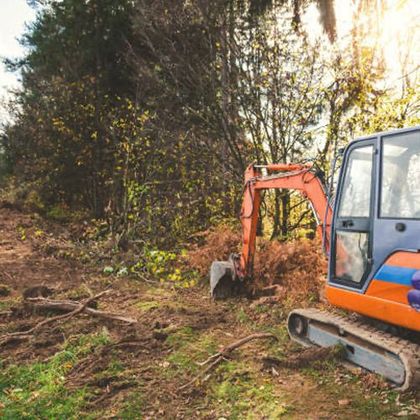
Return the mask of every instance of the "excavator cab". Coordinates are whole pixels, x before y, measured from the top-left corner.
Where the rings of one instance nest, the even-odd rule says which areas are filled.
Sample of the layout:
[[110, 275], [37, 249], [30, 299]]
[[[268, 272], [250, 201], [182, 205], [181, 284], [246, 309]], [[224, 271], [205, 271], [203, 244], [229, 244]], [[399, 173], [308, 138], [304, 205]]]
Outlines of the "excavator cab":
[[334, 213], [331, 230], [331, 243], [327, 289], [327, 298], [334, 304], [392, 324], [415, 330], [420, 330], [420, 314], [412, 310], [420, 305], [420, 292], [413, 288], [413, 276], [420, 268], [420, 127], [377, 134], [359, 139], [349, 144], [344, 153], [334, 208]]

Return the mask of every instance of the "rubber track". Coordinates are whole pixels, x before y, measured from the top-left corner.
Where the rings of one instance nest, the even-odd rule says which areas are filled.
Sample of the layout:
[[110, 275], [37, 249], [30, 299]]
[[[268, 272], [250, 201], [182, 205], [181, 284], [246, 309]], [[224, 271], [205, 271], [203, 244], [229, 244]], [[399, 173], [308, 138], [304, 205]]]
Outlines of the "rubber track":
[[[347, 317], [324, 311], [313, 308], [309, 309], [299, 309], [292, 311], [289, 315], [289, 319], [292, 314], [301, 315], [309, 320], [313, 320], [334, 326], [340, 330], [348, 333], [398, 356], [404, 364], [406, 371], [404, 383], [397, 389], [403, 391], [416, 388], [420, 385], [420, 345], [414, 343], [405, 339], [397, 337], [389, 333], [383, 332], [370, 325], [359, 321], [350, 321]], [[291, 338], [307, 346], [309, 344], [288, 332]]]

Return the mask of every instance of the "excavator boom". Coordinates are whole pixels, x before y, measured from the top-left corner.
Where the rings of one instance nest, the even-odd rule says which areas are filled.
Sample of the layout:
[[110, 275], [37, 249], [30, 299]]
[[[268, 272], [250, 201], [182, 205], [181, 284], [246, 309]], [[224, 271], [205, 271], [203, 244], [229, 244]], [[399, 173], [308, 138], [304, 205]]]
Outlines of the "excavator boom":
[[[232, 254], [229, 261], [214, 261], [211, 267], [210, 276], [211, 295], [215, 299], [222, 299], [236, 293], [244, 286], [246, 281], [252, 278], [253, 262], [255, 253], [256, 237], [261, 197], [261, 192], [268, 189], [291, 189], [299, 191], [311, 204], [317, 223], [319, 235], [322, 235], [325, 249], [328, 253], [330, 241], [330, 231], [332, 212], [321, 179], [312, 169], [311, 165], [305, 164], [272, 164], [263, 166], [249, 165], [245, 173], [244, 193], [240, 216], [242, 227], [242, 249], [240, 255]], [[268, 174], [263, 176], [261, 169], [266, 169]]]

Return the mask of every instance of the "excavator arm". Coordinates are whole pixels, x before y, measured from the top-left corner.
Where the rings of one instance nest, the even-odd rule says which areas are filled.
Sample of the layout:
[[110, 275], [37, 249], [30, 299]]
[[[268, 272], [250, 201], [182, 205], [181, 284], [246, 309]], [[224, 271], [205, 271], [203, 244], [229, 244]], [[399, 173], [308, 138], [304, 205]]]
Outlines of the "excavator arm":
[[[240, 255], [232, 254], [229, 261], [216, 261], [212, 263], [210, 275], [211, 293], [215, 299], [224, 298], [236, 293], [243, 287], [244, 283], [252, 277], [253, 263], [256, 247], [256, 238], [260, 204], [261, 200], [261, 191], [269, 189], [279, 189], [296, 190], [306, 197], [311, 205], [318, 225], [318, 232], [322, 235], [325, 249], [329, 252], [330, 240], [330, 229], [332, 217], [332, 210], [330, 206], [320, 177], [312, 170], [312, 166], [307, 164], [272, 164], [262, 166], [250, 165], [245, 172], [245, 182], [243, 200], [241, 211], [242, 237], [242, 247]], [[262, 175], [262, 169], [266, 169], [267, 175]]]

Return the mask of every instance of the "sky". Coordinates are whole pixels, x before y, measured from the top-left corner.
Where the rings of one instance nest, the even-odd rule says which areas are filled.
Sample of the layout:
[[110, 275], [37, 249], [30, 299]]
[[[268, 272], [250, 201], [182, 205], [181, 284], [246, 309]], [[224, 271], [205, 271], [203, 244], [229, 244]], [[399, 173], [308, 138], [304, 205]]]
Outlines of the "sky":
[[[388, 64], [391, 68], [391, 73], [401, 74], [397, 61], [398, 42], [406, 43], [405, 35], [409, 34], [410, 38], [415, 37], [411, 41], [411, 64], [410, 68], [416, 70], [420, 63], [420, 23], [420, 0], [389, 0], [391, 7], [384, 18], [383, 27], [387, 28], [381, 33], [381, 43], [386, 47], [385, 51]], [[25, 25], [35, 19], [36, 12], [27, 4], [26, 0], [0, 0], [0, 57], [16, 58], [24, 56], [24, 48], [19, 44], [18, 39], [24, 31]], [[350, 0], [335, 0], [335, 6], [339, 31], [338, 37], [342, 39], [348, 37], [351, 26], [352, 13]], [[19, 87], [18, 75], [7, 72], [3, 63], [0, 61], [0, 121], [8, 116], [2, 109], [1, 103], [9, 96], [8, 90]], [[309, 9], [306, 15], [307, 22], [312, 26], [312, 30], [316, 33], [316, 28], [321, 31], [318, 21], [318, 9], [313, 5]]]
[[[0, 101], [5, 99], [8, 95], [7, 91], [19, 86], [17, 75], [9, 73], [6, 70], [2, 60], [4, 57], [13, 58], [22, 57], [24, 54], [24, 49], [19, 43], [17, 39], [21, 36], [25, 28], [25, 22], [30, 22], [34, 20], [35, 16], [35, 11], [27, 5], [26, 0], [0, 0], [0, 57], [1, 61], [0, 66]], [[0, 119], [6, 115], [2, 112], [0, 106]]]

